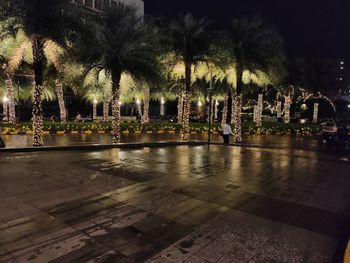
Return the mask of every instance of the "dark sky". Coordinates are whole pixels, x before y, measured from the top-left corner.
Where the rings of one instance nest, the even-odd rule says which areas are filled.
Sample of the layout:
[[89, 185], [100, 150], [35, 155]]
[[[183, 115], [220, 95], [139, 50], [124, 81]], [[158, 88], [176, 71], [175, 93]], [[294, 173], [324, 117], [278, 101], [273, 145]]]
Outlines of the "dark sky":
[[267, 21], [277, 26], [285, 41], [285, 45], [289, 54], [295, 56], [309, 56], [329, 58], [343, 58], [350, 59], [350, 0], [244, 0], [145, 0], [145, 4], [146, 14], [148, 14], [165, 17], [176, 17], [178, 13], [185, 13], [189, 11], [199, 16], [206, 16], [211, 20], [215, 20], [218, 27], [224, 28], [230, 18], [248, 15], [260, 14]]

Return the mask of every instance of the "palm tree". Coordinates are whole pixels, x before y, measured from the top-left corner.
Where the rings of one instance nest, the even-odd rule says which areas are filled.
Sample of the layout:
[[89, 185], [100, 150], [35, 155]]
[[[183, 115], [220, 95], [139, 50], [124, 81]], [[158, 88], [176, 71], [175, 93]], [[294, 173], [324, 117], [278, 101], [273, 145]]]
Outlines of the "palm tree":
[[120, 139], [120, 89], [121, 79], [123, 74], [130, 74], [135, 79], [146, 79], [151, 80], [157, 78], [159, 74], [158, 51], [158, 31], [151, 23], [143, 21], [137, 17], [134, 8], [127, 7], [122, 4], [117, 4], [116, 6], [96, 15], [96, 23], [88, 27], [93, 29], [88, 39], [77, 44], [83, 61], [88, 67], [93, 68], [103, 69], [110, 75], [112, 82], [112, 106], [113, 120], [112, 124], [113, 128], [113, 143], [119, 143]]
[[206, 32], [207, 27], [209, 24], [208, 20], [204, 18], [200, 19], [195, 19], [189, 12], [188, 14], [174, 21], [170, 25], [169, 44], [171, 52], [173, 52], [175, 57], [175, 61], [183, 64], [184, 68], [185, 87], [184, 106], [184, 111], [182, 121], [182, 135], [181, 139], [184, 141], [189, 141], [190, 128], [189, 124], [191, 103], [191, 90], [192, 74], [195, 66], [199, 63], [208, 60], [210, 52], [210, 38], [208, 32]]
[[43, 87], [43, 72], [46, 62], [46, 58], [44, 50], [47, 44], [51, 42], [65, 48], [68, 27], [72, 29], [73, 21], [79, 21], [72, 15], [74, 7], [71, 5], [69, 0], [57, 0], [53, 1], [41, 0], [19, 0], [15, 1], [9, 0], [2, 0], [0, 4], [0, 21], [4, 22], [6, 26], [2, 29], [1, 36], [5, 35], [10, 32], [15, 32], [22, 31], [28, 38], [33, 55], [33, 64], [35, 87], [34, 86], [33, 117], [33, 146], [43, 146], [43, 135], [42, 131], [43, 125], [42, 97]]
[[242, 90], [244, 85], [243, 80], [243, 74], [246, 69], [255, 74], [256, 70], [266, 72], [269, 67], [284, 57], [282, 49], [282, 41], [280, 36], [274, 28], [268, 25], [262, 20], [256, 16], [252, 18], [243, 17], [243, 18], [233, 20], [227, 32], [225, 40], [225, 46], [227, 53], [227, 62], [228, 68], [235, 68], [235, 79], [236, 94], [233, 98], [234, 118], [234, 142], [242, 142], [241, 122]]

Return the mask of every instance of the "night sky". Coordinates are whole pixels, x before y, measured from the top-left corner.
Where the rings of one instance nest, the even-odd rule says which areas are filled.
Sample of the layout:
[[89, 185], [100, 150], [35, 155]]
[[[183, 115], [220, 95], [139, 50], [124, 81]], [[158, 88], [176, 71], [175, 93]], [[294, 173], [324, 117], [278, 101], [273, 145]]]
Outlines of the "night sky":
[[168, 18], [176, 17], [178, 13], [186, 13], [188, 10], [198, 16], [207, 16], [210, 20], [215, 21], [215, 27], [220, 28], [224, 28], [228, 21], [234, 17], [239, 17], [243, 15], [250, 15], [259, 14], [267, 21], [275, 25], [283, 36], [285, 40], [285, 45], [289, 55], [294, 56], [319, 57], [326, 58], [341, 58], [350, 59], [350, 1], [348, 0], [247, 0], [149, 0], [145, 0], [145, 4], [146, 14]]

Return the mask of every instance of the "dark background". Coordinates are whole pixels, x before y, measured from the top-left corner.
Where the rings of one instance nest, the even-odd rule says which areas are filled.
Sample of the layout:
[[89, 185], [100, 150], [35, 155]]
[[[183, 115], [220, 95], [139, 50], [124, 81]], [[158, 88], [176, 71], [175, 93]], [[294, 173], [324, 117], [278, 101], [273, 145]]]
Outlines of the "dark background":
[[284, 38], [287, 51], [290, 56], [298, 56], [328, 58], [339, 58], [350, 59], [350, 1], [342, 0], [241, 0], [176, 0], [172, 1], [168, 0], [145, 0], [145, 15], [160, 16], [164, 18], [174, 18], [189, 11], [198, 16], [206, 16], [215, 23], [214, 27], [218, 29], [225, 27], [230, 19], [241, 16], [259, 14], [267, 21], [277, 27]]

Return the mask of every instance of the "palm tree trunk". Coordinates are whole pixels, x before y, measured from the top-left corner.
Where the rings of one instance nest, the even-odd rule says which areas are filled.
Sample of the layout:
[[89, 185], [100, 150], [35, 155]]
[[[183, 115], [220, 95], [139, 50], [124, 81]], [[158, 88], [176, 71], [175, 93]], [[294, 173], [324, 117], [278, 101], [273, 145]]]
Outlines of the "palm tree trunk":
[[262, 120], [263, 104], [263, 94], [261, 93], [259, 93], [258, 97], [257, 114], [257, 125], [260, 126], [262, 125]]
[[234, 137], [233, 135], [234, 142], [239, 143], [242, 141], [242, 137], [241, 118], [242, 98], [241, 93], [240, 95], [233, 96], [234, 106], [234, 113], [235, 111], [234, 118], [234, 124], [233, 131]]
[[148, 124], [150, 122], [149, 113], [150, 96], [150, 91], [149, 87], [147, 87], [144, 93], [144, 107], [143, 120], [143, 124]]
[[214, 106], [215, 104], [214, 109], [214, 120], [216, 121], [218, 118], [218, 107], [219, 103], [216, 99]]
[[118, 70], [113, 70], [112, 73], [112, 88], [113, 92], [112, 105], [112, 112], [113, 116], [112, 127], [112, 136], [113, 136], [112, 140], [113, 144], [116, 144], [120, 142], [120, 86], [121, 72]]
[[58, 101], [60, 113], [60, 120], [62, 123], [66, 123], [67, 121], [67, 113], [65, 105], [63, 89], [63, 87], [62, 83], [58, 80], [56, 80], [55, 83], [55, 87]]
[[282, 116], [282, 102], [279, 100], [278, 99], [276, 109], [277, 119], [280, 119]]
[[318, 121], [318, 115], [319, 107], [319, 103], [314, 103], [313, 118], [313, 123], [317, 123]]
[[183, 113], [183, 108], [184, 98], [183, 100], [184, 95], [182, 91], [181, 91], [178, 98], [178, 107], [177, 105], [178, 113], [178, 122], [181, 126], [182, 125]]
[[290, 95], [289, 93], [286, 97], [285, 95], [284, 111], [284, 123], [290, 123]]
[[235, 143], [241, 143], [242, 139], [241, 115], [242, 101], [242, 92], [243, 84], [242, 80], [243, 76], [243, 69], [238, 66], [237, 67], [237, 77], [236, 94], [233, 98], [234, 110], [234, 117], [233, 138]]
[[109, 110], [109, 100], [106, 98], [104, 98], [103, 103], [103, 122], [106, 123], [108, 122]]
[[11, 78], [9, 74], [7, 74], [6, 86], [7, 88], [7, 96], [8, 100], [7, 104], [8, 110], [8, 120], [9, 124], [14, 124], [16, 123], [15, 106], [14, 92], [13, 83]]
[[229, 97], [228, 93], [226, 94], [225, 94], [223, 106], [222, 117], [221, 123], [222, 125], [226, 124], [227, 120], [228, 108], [228, 101]]
[[191, 103], [191, 64], [186, 62], [185, 67], [185, 91], [184, 108], [184, 112], [182, 122], [182, 135], [181, 139], [185, 142], [189, 141], [190, 133], [190, 123]]
[[93, 108], [92, 119], [94, 122], [97, 118], [97, 103], [95, 103], [95, 101], [91, 104], [93, 104]]
[[32, 114], [33, 122], [33, 146], [43, 146], [43, 115], [42, 104], [43, 82], [43, 74], [44, 52], [44, 40], [39, 38], [35, 38], [32, 45], [33, 53], [33, 63], [35, 82], [34, 93]]
[[8, 101], [3, 101], [3, 112], [4, 118], [6, 118], [7, 122], [8, 120], [7, 121], [8, 116]]

